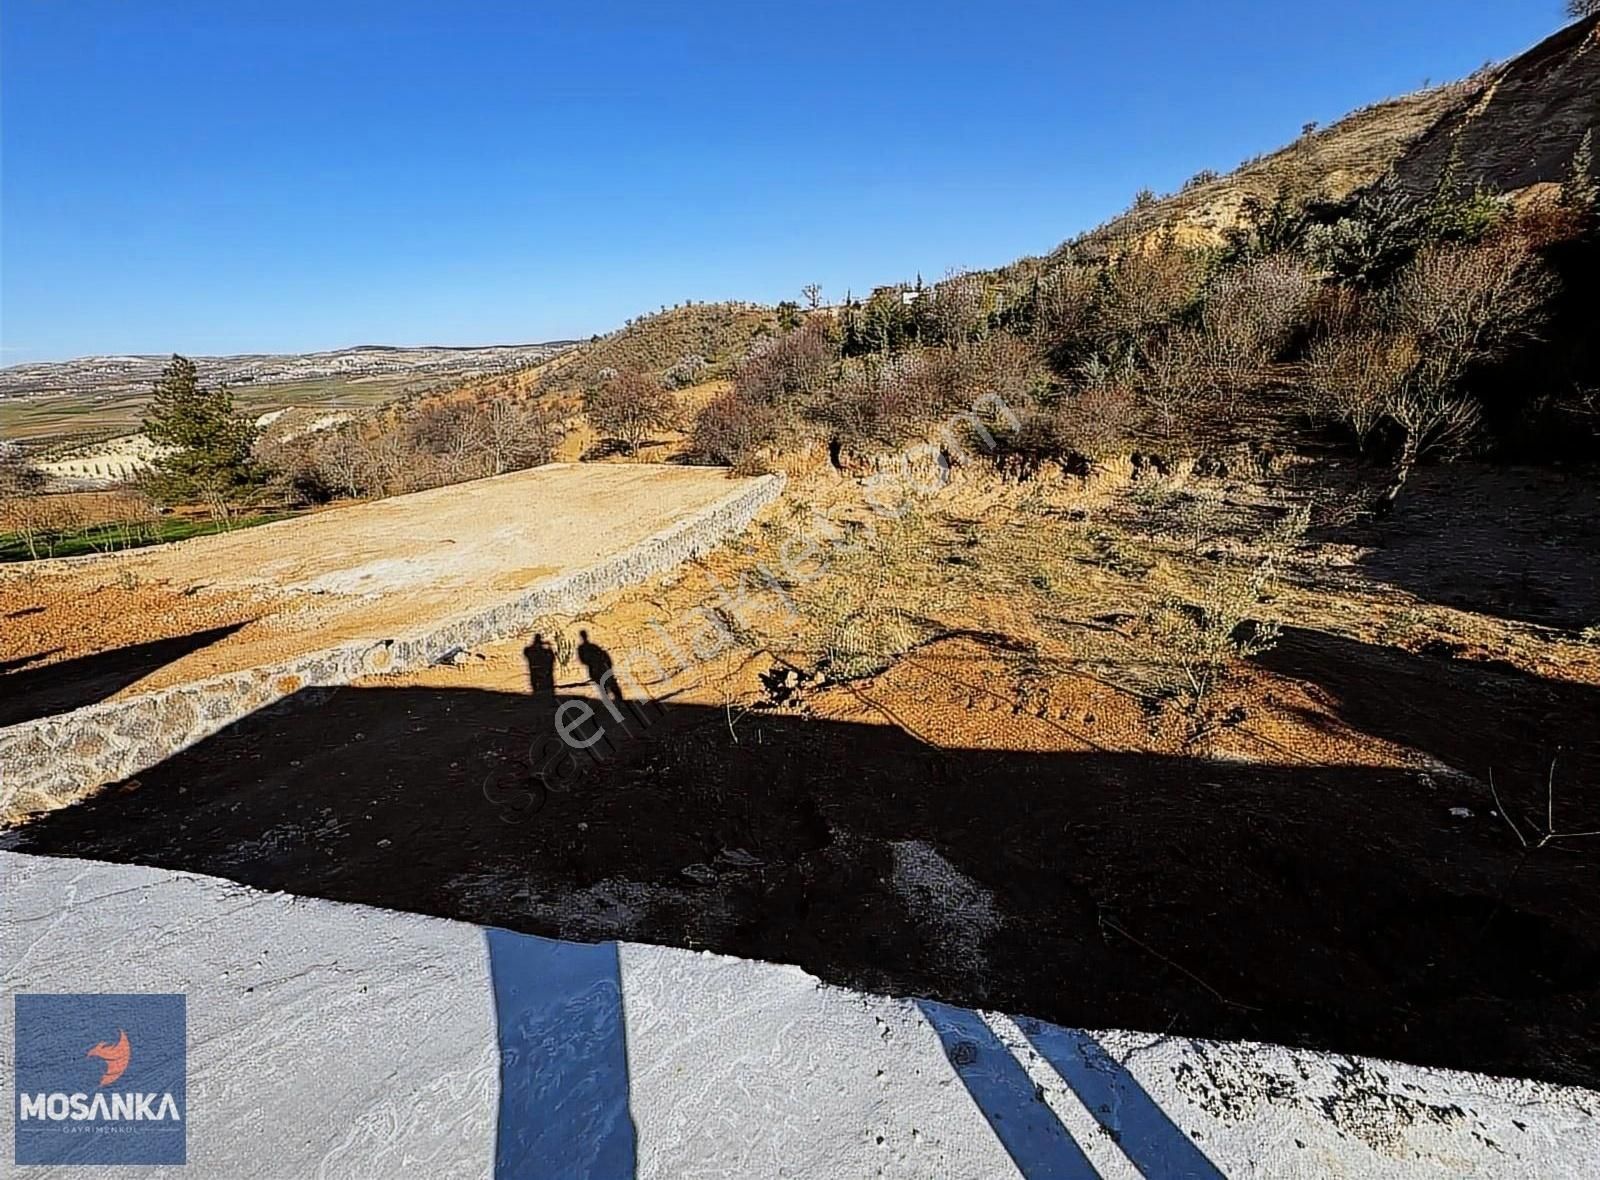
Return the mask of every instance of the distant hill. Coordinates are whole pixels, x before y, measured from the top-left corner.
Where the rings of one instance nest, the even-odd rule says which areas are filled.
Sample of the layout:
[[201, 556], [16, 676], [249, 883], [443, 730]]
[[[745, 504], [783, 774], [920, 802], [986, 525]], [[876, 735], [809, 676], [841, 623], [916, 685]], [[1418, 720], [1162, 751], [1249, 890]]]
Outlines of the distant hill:
[[[195, 358], [203, 381], [224, 383], [236, 388], [331, 380], [354, 381], [369, 378], [413, 377], [434, 380], [499, 373], [542, 363], [571, 345], [569, 340], [528, 344], [462, 347], [434, 346], [407, 347], [364, 345], [332, 351], [298, 354], [252, 354]], [[15, 365], [0, 369], [0, 398], [66, 394], [113, 395], [147, 391], [170, 358], [166, 355], [94, 356], [65, 361]]]

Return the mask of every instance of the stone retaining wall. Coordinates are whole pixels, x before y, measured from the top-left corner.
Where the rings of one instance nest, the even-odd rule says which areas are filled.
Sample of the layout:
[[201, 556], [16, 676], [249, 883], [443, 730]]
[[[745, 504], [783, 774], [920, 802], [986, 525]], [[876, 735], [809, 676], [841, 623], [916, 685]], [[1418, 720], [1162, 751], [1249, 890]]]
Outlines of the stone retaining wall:
[[544, 615], [570, 613], [604, 593], [644, 579], [706, 551], [747, 526], [759, 510], [782, 494], [784, 476], [765, 476], [714, 505], [594, 565], [544, 582], [517, 596], [421, 630], [390, 637], [352, 641], [280, 663], [105, 702], [0, 729], [0, 827], [80, 799], [102, 785], [133, 776], [265, 706], [308, 687], [344, 685], [365, 675], [407, 671], [432, 664], [447, 653], [523, 632]]

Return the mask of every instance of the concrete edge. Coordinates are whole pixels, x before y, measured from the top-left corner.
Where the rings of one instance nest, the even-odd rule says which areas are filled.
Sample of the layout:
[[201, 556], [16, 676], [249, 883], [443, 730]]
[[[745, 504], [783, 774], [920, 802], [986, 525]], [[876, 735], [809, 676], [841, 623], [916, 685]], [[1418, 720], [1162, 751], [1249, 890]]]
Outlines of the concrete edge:
[[304, 689], [341, 686], [367, 675], [408, 671], [426, 666], [451, 650], [475, 646], [524, 631], [543, 616], [571, 612], [607, 592], [632, 584], [695, 557], [743, 530], [761, 509], [782, 495], [784, 476], [764, 475], [705, 508], [591, 566], [554, 577], [488, 607], [458, 614], [437, 625], [390, 637], [355, 640], [278, 663], [173, 686], [150, 693], [91, 704], [72, 711], [0, 728], [0, 828], [79, 800], [101, 786], [137, 774], [265, 706]]

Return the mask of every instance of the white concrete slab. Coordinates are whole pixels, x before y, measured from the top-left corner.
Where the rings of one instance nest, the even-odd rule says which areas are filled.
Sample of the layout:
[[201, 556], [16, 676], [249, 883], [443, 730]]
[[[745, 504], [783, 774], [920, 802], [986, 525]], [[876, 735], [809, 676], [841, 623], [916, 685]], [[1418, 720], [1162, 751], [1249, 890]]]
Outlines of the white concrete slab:
[[[14, 1123], [12, 996], [20, 992], [184, 992], [188, 997], [188, 1167], [140, 1169], [140, 1176], [264, 1177], [761, 1177], [1600, 1176], [1600, 1095], [1584, 1090], [1250, 1044], [1228, 1044], [1116, 1031], [1093, 1033], [828, 986], [797, 969], [633, 943], [583, 947], [411, 915], [261, 892], [210, 877], [0, 852], [0, 1141], [9, 1164]], [[23, 1175], [94, 1176], [101, 1168], [29, 1168]]]

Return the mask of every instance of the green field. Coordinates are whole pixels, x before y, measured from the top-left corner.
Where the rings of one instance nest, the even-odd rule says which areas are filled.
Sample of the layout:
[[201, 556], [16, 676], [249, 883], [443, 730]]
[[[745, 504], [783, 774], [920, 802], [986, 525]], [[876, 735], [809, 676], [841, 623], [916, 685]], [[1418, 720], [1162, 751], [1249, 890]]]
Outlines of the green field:
[[0, 533], [0, 563], [53, 557], [59, 558], [108, 553], [183, 540], [188, 538], [261, 525], [296, 515], [291, 511], [242, 517], [226, 525], [210, 520], [163, 518], [148, 523], [130, 524], [110, 523], [79, 529], [50, 531], [35, 535], [31, 544], [23, 535]]
[[[0, 400], [0, 438], [17, 441], [38, 449], [68, 444], [77, 445], [137, 431], [150, 396], [146, 391], [111, 394], [64, 394]], [[351, 408], [375, 405], [440, 383], [442, 376], [397, 375], [355, 378], [344, 377], [233, 388], [239, 409], [254, 416], [279, 408], [301, 406]]]

